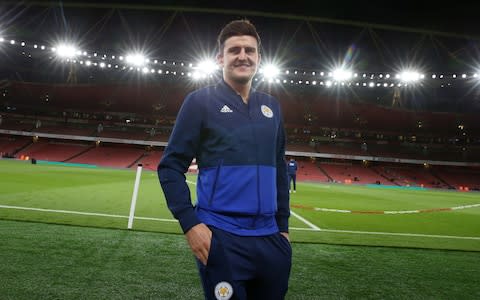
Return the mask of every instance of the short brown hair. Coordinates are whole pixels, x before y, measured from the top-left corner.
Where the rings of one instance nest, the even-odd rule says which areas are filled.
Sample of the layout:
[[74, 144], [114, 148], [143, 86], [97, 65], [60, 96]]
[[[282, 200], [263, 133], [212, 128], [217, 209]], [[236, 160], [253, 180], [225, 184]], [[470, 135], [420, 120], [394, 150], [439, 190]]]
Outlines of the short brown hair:
[[258, 47], [258, 51], [260, 51], [260, 47], [261, 41], [260, 37], [255, 27], [249, 20], [245, 19], [236, 20], [232, 21], [223, 27], [223, 28], [218, 36], [217, 40], [219, 52], [223, 52], [224, 44], [227, 39], [233, 36], [239, 36], [246, 35], [254, 37], [257, 41]]

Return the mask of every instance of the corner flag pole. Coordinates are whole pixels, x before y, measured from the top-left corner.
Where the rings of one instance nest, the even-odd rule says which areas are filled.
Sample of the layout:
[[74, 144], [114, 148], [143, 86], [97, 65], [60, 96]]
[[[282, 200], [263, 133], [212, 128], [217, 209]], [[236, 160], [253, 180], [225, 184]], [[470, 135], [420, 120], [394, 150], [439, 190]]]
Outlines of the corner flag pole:
[[138, 192], [141, 175], [142, 169], [142, 164], [138, 164], [136, 175], [136, 177], [133, 194], [132, 196], [131, 205], [128, 223], [128, 229], [132, 229], [133, 222], [135, 211], [136, 203]]

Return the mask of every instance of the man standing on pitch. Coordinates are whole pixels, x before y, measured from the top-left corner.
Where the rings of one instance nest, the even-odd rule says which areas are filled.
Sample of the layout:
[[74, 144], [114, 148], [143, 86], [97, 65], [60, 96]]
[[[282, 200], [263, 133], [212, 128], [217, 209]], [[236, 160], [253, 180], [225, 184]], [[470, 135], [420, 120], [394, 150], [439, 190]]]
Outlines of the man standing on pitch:
[[291, 187], [292, 181], [293, 183], [293, 193], [296, 193], [296, 173], [298, 168], [297, 163], [294, 158], [291, 158], [289, 162], [288, 163], [288, 168], [287, 166], [289, 181], [289, 189], [290, 193], [292, 191]]
[[[218, 37], [219, 52], [216, 59], [223, 71], [223, 78], [218, 84], [197, 90], [187, 96], [180, 110], [168, 145], [158, 168], [159, 179], [170, 210], [181, 226], [191, 250], [195, 255], [206, 299], [283, 299], [288, 289], [292, 255], [288, 232], [289, 205], [288, 182], [285, 159], [285, 134], [279, 104], [274, 97], [252, 89], [252, 80], [257, 71], [260, 60], [260, 38], [253, 24], [246, 20], [237, 20], [229, 23], [221, 31]], [[185, 180], [185, 173], [193, 158], [196, 158], [199, 171], [196, 189], [197, 201], [194, 207], [191, 202], [190, 192]]]

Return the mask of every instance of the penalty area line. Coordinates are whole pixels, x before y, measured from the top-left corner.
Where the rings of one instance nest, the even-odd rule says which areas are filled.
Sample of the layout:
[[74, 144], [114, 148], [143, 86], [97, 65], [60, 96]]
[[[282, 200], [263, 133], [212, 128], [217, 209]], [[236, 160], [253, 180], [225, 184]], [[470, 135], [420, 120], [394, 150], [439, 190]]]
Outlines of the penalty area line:
[[356, 234], [381, 235], [397, 236], [418, 237], [438, 238], [451, 239], [455, 239], [476, 240], [480, 240], [480, 237], [457, 236], [443, 235], [420, 234], [408, 233], [401, 233], [383, 232], [379, 232], [359, 231], [341, 230], [327, 229], [323, 229], [320, 231], [325, 232], [339, 233]]
[[301, 231], [306, 231], [327, 232], [345, 234], [371, 235], [397, 236], [414, 237], [436, 238], [447, 239], [451, 239], [474, 240], [480, 240], [480, 237], [459, 236], [439, 235], [422, 234], [406, 233], [379, 232], [359, 231], [346, 230], [324, 229], [314, 230], [316, 229], [310, 228], [290, 227], [290, 230]]
[[[321, 229], [304, 218], [298, 214], [290, 210], [291, 215], [295, 216], [298, 219], [310, 227], [311, 228], [304, 228], [306, 229], [298, 228], [294, 228], [297, 230], [307, 230], [320, 231]], [[196, 185], [196, 183], [188, 180], [185, 181], [188, 183], [194, 185]]]
[[290, 211], [291, 215], [295, 216], [298, 219], [310, 227], [310, 230], [319, 231], [323, 230], [321, 229], [301, 216], [293, 211], [291, 209]]
[[[321, 229], [304, 218], [291, 210], [290, 211], [291, 215], [295, 216], [298, 219], [310, 227], [310, 228], [304, 230], [307, 230], [320, 231]], [[196, 185], [196, 183], [188, 180], [185, 181], [188, 183], [194, 185]], [[302, 230], [301, 228], [297, 228], [295, 229]]]

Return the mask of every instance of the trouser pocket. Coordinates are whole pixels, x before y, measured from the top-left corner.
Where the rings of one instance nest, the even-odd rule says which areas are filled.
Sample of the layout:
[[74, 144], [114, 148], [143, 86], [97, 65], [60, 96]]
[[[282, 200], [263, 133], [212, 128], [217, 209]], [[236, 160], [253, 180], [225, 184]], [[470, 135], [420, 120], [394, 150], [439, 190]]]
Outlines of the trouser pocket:
[[[232, 272], [223, 244], [223, 240], [220, 235], [222, 234], [214, 228], [210, 227], [212, 231], [212, 238], [206, 266], [204, 265], [197, 259], [197, 263], [206, 299], [217, 299], [215, 292], [216, 293], [222, 292], [227, 293], [225, 289], [231, 288], [230, 293], [233, 293], [233, 287], [234, 285], [232, 277]], [[234, 296], [228, 299], [236, 299]]]

